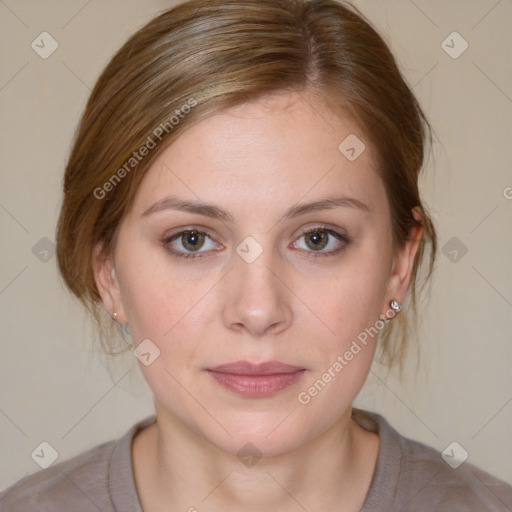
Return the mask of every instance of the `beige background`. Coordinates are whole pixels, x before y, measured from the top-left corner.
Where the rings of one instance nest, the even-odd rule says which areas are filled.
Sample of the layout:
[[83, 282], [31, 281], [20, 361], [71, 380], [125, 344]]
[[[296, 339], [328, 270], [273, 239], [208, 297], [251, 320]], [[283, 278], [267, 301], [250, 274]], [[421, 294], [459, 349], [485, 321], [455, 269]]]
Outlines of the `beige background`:
[[[355, 405], [383, 413], [398, 431], [442, 450], [455, 440], [469, 453], [469, 461], [512, 483], [512, 348], [510, 326], [512, 307], [512, 162], [511, 141], [512, 105], [512, 2], [508, 0], [392, 0], [358, 0], [355, 4], [373, 21], [389, 41], [436, 131], [434, 154], [422, 186], [440, 233], [440, 249], [429, 307], [425, 306], [421, 336], [422, 355], [420, 372], [410, 371], [403, 384], [376, 365]], [[0, 307], [2, 338], [0, 365], [0, 489], [38, 468], [30, 454], [44, 440], [59, 452], [58, 463], [90, 447], [123, 434], [135, 422], [153, 412], [151, 395], [132, 356], [117, 363], [109, 374], [105, 361], [90, 349], [91, 330], [81, 310], [61, 285], [51, 251], [45, 256], [44, 236], [53, 242], [61, 195], [61, 178], [73, 133], [90, 90], [104, 65], [128, 36], [173, 2], [161, 0], [138, 1], [1, 0], [0, 5], [0, 37], [2, 41], [0, 91], [1, 126], [0, 147], [1, 166], [0, 219], [2, 246], [0, 269]], [[42, 59], [30, 46], [42, 31], [48, 31], [60, 47], [47, 59]], [[464, 54], [453, 60], [440, 45], [455, 30], [470, 44]], [[454, 263], [453, 236], [467, 247], [467, 254]]]

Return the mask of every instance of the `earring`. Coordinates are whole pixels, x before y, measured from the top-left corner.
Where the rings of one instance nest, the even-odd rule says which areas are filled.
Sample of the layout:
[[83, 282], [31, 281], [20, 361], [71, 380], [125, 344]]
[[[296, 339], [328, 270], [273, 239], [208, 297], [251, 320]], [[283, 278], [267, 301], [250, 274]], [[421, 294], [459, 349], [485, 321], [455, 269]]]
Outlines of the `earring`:
[[398, 301], [395, 299], [394, 299], [390, 301], [390, 306], [396, 314], [402, 310], [402, 304]]
[[117, 313], [115, 312], [113, 312], [112, 315], [113, 320], [116, 321], [117, 317]]

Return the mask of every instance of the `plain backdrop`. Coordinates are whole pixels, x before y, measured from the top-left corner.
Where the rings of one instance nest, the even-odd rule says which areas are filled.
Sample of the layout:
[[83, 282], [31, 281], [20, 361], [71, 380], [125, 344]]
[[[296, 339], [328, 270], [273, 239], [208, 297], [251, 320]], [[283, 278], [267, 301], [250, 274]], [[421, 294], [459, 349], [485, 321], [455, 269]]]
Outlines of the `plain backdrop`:
[[[354, 2], [383, 33], [435, 129], [435, 145], [420, 186], [439, 232], [440, 246], [429, 302], [424, 304], [420, 334], [421, 358], [418, 372], [411, 357], [404, 381], [375, 364], [355, 405], [382, 413], [400, 433], [435, 447], [440, 453], [455, 440], [468, 454], [468, 461], [512, 483], [512, 350], [511, 329], [512, 297], [512, 161], [511, 142], [512, 106], [512, 2], [508, 0], [361, 0]], [[0, 271], [1, 356], [0, 361], [0, 485], [2, 489], [23, 476], [40, 469], [30, 454], [45, 440], [58, 452], [57, 463], [100, 443], [119, 437], [135, 422], [153, 413], [152, 396], [132, 355], [116, 361], [109, 373], [105, 359], [92, 347], [93, 331], [80, 306], [61, 285], [53, 252], [54, 235], [61, 199], [61, 180], [71, 140], [88, 95], [104, 65], [129, 36], [159, 12], [174, 5], [172, 1], [98, 0], [1, 0], [0, 5], [1, 72], [0, 85], [1, 132], [0, 137], [0, 220], [2, 245]], [[30, 45], [45, 31], [59, 44], [56, 51], [44, 60]]]

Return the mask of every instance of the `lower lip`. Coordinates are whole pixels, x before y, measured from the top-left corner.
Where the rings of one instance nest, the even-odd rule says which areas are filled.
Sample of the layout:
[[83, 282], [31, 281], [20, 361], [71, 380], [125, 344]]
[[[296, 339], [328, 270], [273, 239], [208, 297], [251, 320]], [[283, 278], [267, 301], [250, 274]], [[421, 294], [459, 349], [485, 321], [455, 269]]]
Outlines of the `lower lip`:
[[241, 395], [251, 397], [264, 397], [272, 395], [290, 386], [303, 376], [305, 370], [301, 370], [296, 372], [266, 375], [245, 375], [224, 373], [208, 370], [208, 373], [219, 383], [225, 387]]

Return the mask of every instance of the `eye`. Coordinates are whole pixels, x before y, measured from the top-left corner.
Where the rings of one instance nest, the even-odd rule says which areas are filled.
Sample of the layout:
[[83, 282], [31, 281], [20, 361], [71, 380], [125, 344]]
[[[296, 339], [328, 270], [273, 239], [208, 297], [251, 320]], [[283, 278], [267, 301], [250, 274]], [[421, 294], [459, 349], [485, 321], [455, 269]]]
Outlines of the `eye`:
[[164, 239], [163, 244], [169, 252], [179, 257], [190, 258], [202, 257], [201, 254], [215, 249], [216, 245], [207, 233], [194, 229], [187, 229], [174, 234]]
[[[330, 256], [335, 255], [343, 251], [349, 243], [347, 236], [334, 230], [321, 226], [317, 226], [306, 231], [291, 245], [293, 249], [298, 249], [309, 257], [313, 257]], [[163, 239], [162, 243], [166, 250], [174, 256], [182, 258], [198, 258], [207, 256], [209, 252], [220, 250], [219, 247], [207, 233], [195, 228], [184, 229]]]
[[327, 256], [337, 254], [345, 249], [349, 242], [348, 238], [345, 235], [334, 230], [323, 227], [315, 227], [304, 232], [292, 246], [309, 253], [319, 253], [317, 254], [308, 255], [308, 257], [321, 256]]

